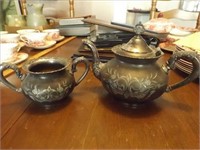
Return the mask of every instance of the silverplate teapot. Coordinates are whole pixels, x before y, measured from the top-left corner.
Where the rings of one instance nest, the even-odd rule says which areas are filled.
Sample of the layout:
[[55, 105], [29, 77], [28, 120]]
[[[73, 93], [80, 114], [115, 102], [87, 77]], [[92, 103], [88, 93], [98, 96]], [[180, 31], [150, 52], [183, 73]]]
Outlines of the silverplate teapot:
[[[29, 98], [38, 104], [47, 105], [55, 104], [60, 101], [65, 99], [80, 82], [84, 79], [87, 74], [89, 70], [89, 63], [86, 58], [82, 57], [77, 58], [71, 62], [70, 61], [60, 57], [42, 57], [37, 59], [33, 59], [27, 62], [23, 67], [24, 73], [22, 73], [20, 69], [14, 64], [8, 63], [4, 63], [0, 64], [0, 81], [8, 87], [13, 90], [17, 92], [23, 92], [25, 96]], [[14, 70], [17, 76], [21, 81], [21, 87], [18, 88], [11, 83], [4, 77], [3, 72], [8, 69]], [[76, 66], [80, 63], [85, 63], [85, 69], [83, 73], [76, 81], [73, 74], [77, 71]]]
[[[199, 74], [199, 65], [200, 61], [197, 53], [194, 52], [182, 51], [175, 52], [166, 63], [165, 65], [161, 65], [156, 62], [164, 53], [160, 49], [147, 44], [140, 34], [144, 32], [144, 28], [142, 24], [137, 24], [134, 29], [136, 35], [127, 43], [122, 44], [114, 46], [112, 50], [116, 57], [110, 60], [106, 63], [101, 63], [99, 57], [98, 52], [94, 44], [88, 39], [84, 39], [83, 42], [92, 51], [94, 59], [93, 68], [93, 72], [96, 77], [101, 81], [105, 89], [118, 100], [118, 99], [127, 104], [137, 105], [149, 102], [161, 96], [165, 92], [169, 92], [175, 89], [185, 85], [197, 78]], [[180, 58], [186, 59], [192, 62], [193, 66], [193, 70], [191, 74], [186, 78], [182, 81], [173, 85], [168, 85], [168, 74], [169, 70], [175, 69], [175, 64], [177, 60], [182, 59]]]

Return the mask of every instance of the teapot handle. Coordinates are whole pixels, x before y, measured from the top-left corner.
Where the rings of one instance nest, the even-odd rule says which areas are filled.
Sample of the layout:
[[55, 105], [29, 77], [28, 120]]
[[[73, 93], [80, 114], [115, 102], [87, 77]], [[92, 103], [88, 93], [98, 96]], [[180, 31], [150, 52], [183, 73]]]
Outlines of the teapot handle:
[[149, 45], [154, 45], [152, 46], [158, 47], [158, 46], [160, 42], [160, 40], [158, 38], [152, 37], [149, 39], [150, 41]]
[[22, 81], [24, 77], [24, 76], [21, 72], [17, 67], [16, 65], [7, 63], [4, 63], [0, 64], [0, 82], [1, 82], [11, 89], [17, 92], [22, 92], [22, 88], [18, 88], [5, 79], [4, 75], [3, 74], [4, 71], [10, 69], [14, 70], [15, 73], [18, 78]]
[[55, 25], [56, 23], [56, 19], [52, 17], [46, 17], [47, 23], [50, 25]]
[[84, 63], [85, 67], [85, 70], [78, 80], [76, 81], [75, 86], [76, 86], [84, 79], [87, 74], [89, 70], [90, 64], [89, 66], [89, 61], [84, 57], [80, 57], [76, 58], [74, 61], [73, 59], [72, 66], [72, 70], [71, 68], [73, 75], [75, 71], [76, 72], [77, 71], [76, 67], [78, 63]]
[[21, 35], [20, 38], [20, 40], [26, 44], [30, 44], [30, 41], [23, 35]]
[[189, 75], [188, 77], [181, 81], [172, 85], [170, 85], [166, 88], [166, 92], [169, 92], [175, 89], [185, 85], [196, 79], [199, 75], [199, 69], [200, 65], [199, 67], [200, 62], [198, 54], [196, 52], [188, 51], [177, 51], [179, 52], [175, 52], [170, 58], [167, 62], [167, 66], [163, 66], [163, 69], [168, 72], [168, 71], [172, 69], [173, 71], [175, 68], [175, 64], [177, 60], [181, 59], [185, 59], [191, 62], [193, 66], [193, 70], [192, 71]]

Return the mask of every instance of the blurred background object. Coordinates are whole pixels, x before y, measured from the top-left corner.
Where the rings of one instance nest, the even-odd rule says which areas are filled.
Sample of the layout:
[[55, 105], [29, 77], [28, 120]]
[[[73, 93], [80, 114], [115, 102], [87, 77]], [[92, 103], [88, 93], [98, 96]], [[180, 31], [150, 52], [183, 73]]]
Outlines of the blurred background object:
[[22, 15], [26, 16], [27, 14], [26, 0], [19, 0], [19, 1], [21, 12]]
[[27, 0], [27, 3], [36, 3], [41, 2], [39, 3], [44, 3], [45, 7], [44, 8], [44, 12], [43, 10], [44, 15], [48, 17], [61, 18], [69, 17], [71, 18], [75, 17], [74, 0]]
[[69, 0], [69, 10], [70, 18], [71, 18], [75, 17], [75, 13], [74, 4], [74, 0]]
[[200, 0], [189, 0], [191, 1], [187, 0], [180, 0], [180, 9], [182, 9], [186, 11], [195, 12], [199, 12], [196, 24], [196, 28], [199, 29], [200, 29]]
[[15, 5], [15, 1], [13, 0], [0, 0], [0, 31], [4, 30], [4, 25], [6, 20], [6, 16], [9, 15], [13, 15], [17, 14], [17, 11]]
[[200, 0], [180, 0], [180, 7], [179, 8], [187, 11], [194, 12], [199, 12], [200, 10]]
[[[112, 21], [131, 25], [132, 27], [137, 21], [137, 24], [140, 20], [142, 23], [148, 21], [150, 16], [150, 13], [138, 13], [136, 14], [132, 12], [128, 12], [128, 10], [150, 11], [152, 7], [152, 4], [156, 5], [156, 9], [161, 12], [180, 8], [188, 10], [199, 10], [199, 0], [144, 0], [135, 0], [129, 1], [131, 0], [115, 1], [107, 1], [91, 0], [87, 1], [81, 0], [11, 0], [14, 1], [15, 1], [16, 5], [18, 1], [23, 4], [28, 3], [39, 3], [37, 2], [44, 3], [44, 6], [43, 13], [46, 17], [61, 18], [67, 18], [81, 16], [91, 15], [96, 16], [96, 18], [110, 22]], [[26, 15], [26, 11], [24, 11], [25, 6], [27, 5], [22, 5], [22, 9], [21, 14]], [[9, 2], [10, 0], [0, 0], [1, 3], [4, 1]], [[70, 14], [70, 6], [74, 8], [72, 10]], [[1, 10], [3, 10], [3, 5], [1, 4]], [[0, 18], [3, 18], [2, 12]], [[17, 11], [18, 15], [21, 12]], [[103, 11], [102, 13], [102, 9], [103, 7]], [[156, 1], [156, 3], [152, 3], [155, 2]], [[1, 23], [2, 25], [2, 20]]]

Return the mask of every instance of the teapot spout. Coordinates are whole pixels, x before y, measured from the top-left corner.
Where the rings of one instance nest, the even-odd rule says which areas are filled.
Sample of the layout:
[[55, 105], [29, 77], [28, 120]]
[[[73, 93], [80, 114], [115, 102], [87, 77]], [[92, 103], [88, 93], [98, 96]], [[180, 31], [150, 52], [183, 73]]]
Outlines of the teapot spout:
[[100, 75], [101, 69], [104, 65], [104, 63], [101, 63], [100, 60], [98, 52], [96, 46], [91, 41], [87, 39], [83, 39], [83, 44], [84, 44], [89, 47], [89, 48], [92, 52], [93, 56], [93, 62], [94, 60], [93, 67], [93, 72], [95, 76], [99, 79], [100, 79]]

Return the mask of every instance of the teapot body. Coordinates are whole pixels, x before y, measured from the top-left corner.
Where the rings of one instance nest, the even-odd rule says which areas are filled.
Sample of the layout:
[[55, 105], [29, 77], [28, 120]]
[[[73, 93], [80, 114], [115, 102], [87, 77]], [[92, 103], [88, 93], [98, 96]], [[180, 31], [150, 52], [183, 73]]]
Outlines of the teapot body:
[[[182, 86], [186, 85], [197, 78], [199, 75], [199, 67], [200, 62], [199, 57], [197, 53], [193, 51], [182, 51], [174, 52], [166, 63], [167, 64], [160, 64], [156, 61], [164, 54], [159, 48], [152, 48], [145, 44], [144, 42], [140, 37], [136, 36], [130, 40], [127, 44], [118, 45], [113, 47], [111, 51], [115, 53], [115, 58], [112, 59], [105, 63], [101, 63], [96, 46], [92, 42], [87, 39], [83, 41], [85, 45], [89, 47], [93, 54], [94, 59], [93, 68], [93, 72], [96, 77], [101, 81], [104, 87], [116, 100], [120, 100], [125, 103], [130, 104], [136, 105], [146, 103], [151, 101], [161, 96], [165, 92], [169, 92]], [[188, 76], [188, 77], [179, 82], [173, 84], [168, 86], [168, 74], [170, 70], [174, 70], [176, 63], [179, 59], [185, 59], [191, 62], [193, 66], [193, 70]]]
[[121, 61], [118, 59], [114, 58], [105, 64], [105, 65], [101, 70], [100, 79], [105, 89], [111, 94], [118, 99], [125, 103], [134, 104], [140, 104], [145, 103], [149, 101], [151, 101], [161, 96], [165, 91], [167, 87], [168, 78], [167, 74], [157, 62], [151, 63], [152, 64], [147, 63], [139, 65], [135, 64], [131, 64], [126, 62]]

